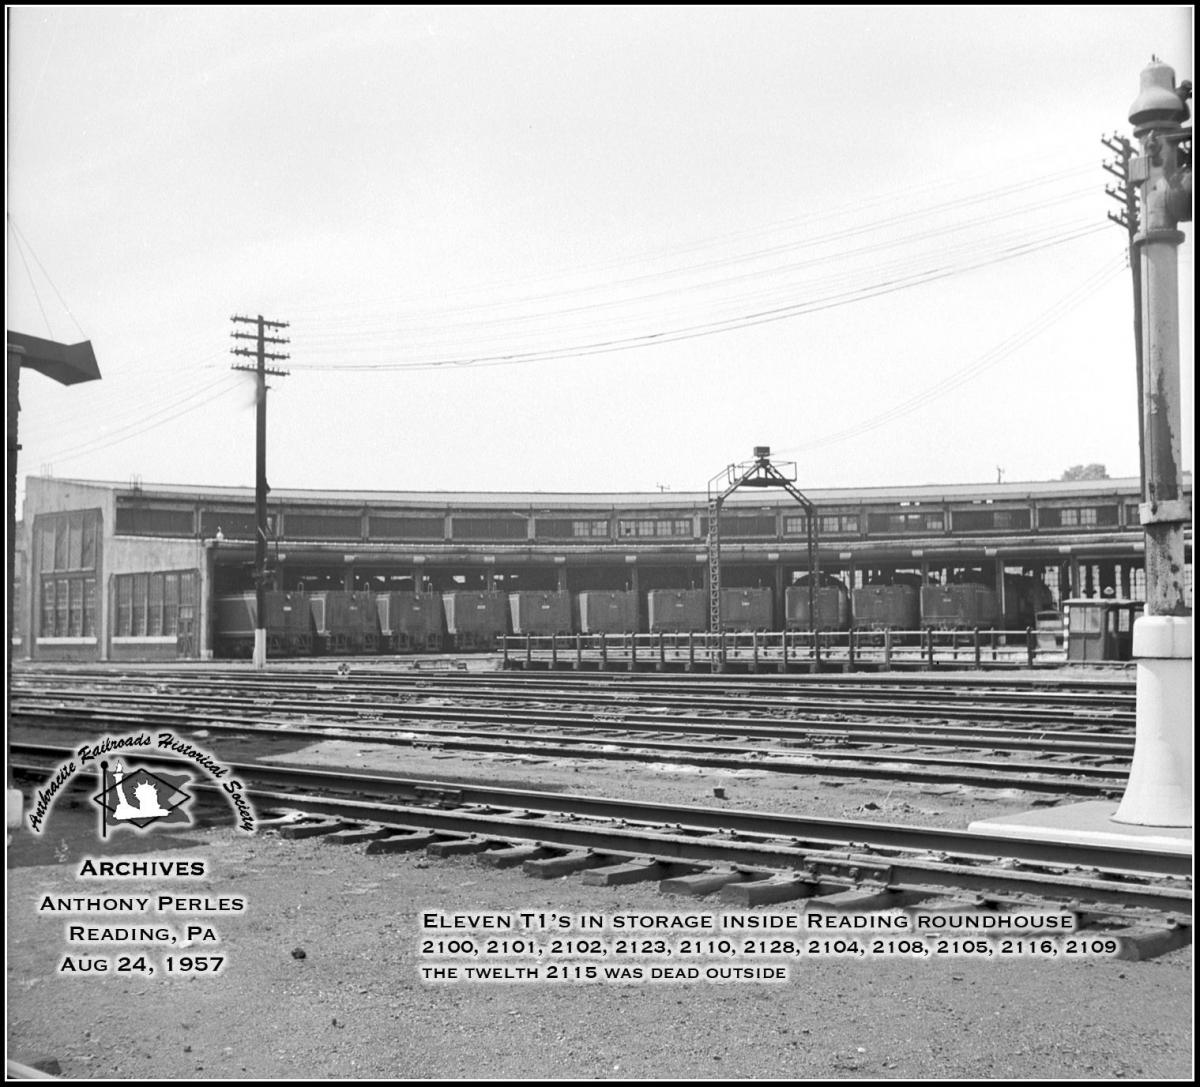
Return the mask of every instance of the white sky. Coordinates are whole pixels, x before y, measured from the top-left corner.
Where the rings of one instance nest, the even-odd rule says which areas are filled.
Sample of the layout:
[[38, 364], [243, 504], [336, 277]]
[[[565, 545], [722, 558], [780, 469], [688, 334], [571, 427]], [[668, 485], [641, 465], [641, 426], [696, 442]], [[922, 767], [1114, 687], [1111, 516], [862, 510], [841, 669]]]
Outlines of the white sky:
[[[291, 377], [271, 382], [268, 475], [273, 487], [492, 490], [693, 490], [761, 443], [798, 462], [800, 487], [991, 481], [1058, 478], [1068, 465], [1099, 461], [1114, 475], [1137, 475], [1137, 412], [1125, 233], [1108, 221], [1101, 135], [1121, 131], [1152, 53], [1192, 79], [1192, 12], [1186, 7], [939, 8], [673, 7], [132, 8], [42, 6], [9, 9], [7, 328], [95, 346], [104, 380], [66, 389], [33, 372], [22, 377], [21, 474], [253, 485], [253, 379], [229, 371], [233, 313], [289, 320]], [[1192, 466], [1193, 262], [1191, 224], [1180, 255], [1185, 465]], [[532, 353], [534, 362], [464, 365]]]

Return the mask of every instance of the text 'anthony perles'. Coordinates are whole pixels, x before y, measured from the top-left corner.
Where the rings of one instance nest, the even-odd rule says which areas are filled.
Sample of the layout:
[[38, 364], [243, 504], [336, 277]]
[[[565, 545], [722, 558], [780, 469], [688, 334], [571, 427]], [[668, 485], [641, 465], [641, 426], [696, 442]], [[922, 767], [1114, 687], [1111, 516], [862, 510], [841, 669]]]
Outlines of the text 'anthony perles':
[[148, 912], [198, 914], [242, 912], [246, 907], [245, 899], [239, 896], [223, 897], [188, 897], [168, 895], [150, 896], [57, 896], [45, 895], [39, 906], [39, 912], [77, 913], [82, 914], [107, 913], [144, 913]]

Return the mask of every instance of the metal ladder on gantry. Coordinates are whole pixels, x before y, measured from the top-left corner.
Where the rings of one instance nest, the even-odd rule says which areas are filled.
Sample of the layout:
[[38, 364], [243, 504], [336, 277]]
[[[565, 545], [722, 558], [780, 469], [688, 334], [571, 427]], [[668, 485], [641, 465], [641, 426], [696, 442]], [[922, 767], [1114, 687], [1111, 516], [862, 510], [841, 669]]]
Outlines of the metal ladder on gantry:
[[707, 489], [708, 519], [707, 547], [709, 598], [709, 629], [715, 640], [711, 659], [713, 671], [723, 670], [725, 662], [721, 600], [721, 553], [720, 514], [725, 501], [741, 487], [782, 488], [800, 505], [805, 514], [809, 605], [809, 630], [816, 630], [816, 596], [819, 568], [817, 525], [814, 504], [795, 486], [796, 466], [794, 462], [771, 463], [769, 446], [755, 446], [754, 460], [728, 466], [709, 481]]

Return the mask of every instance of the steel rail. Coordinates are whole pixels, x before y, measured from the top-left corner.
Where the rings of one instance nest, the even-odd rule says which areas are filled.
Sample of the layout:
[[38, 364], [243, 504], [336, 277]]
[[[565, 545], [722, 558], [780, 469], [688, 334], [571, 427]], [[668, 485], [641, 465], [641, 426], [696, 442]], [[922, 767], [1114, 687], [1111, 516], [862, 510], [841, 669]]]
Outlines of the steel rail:
[[[1192, 854], [1110, 845], [1102, 846], [1054, 843], [1035, 839], [999, 838], [938, 828], [683, 805], [499, 787], [474, 782], [408, 778], [343, 769], [332, 770], [263, 763], [220, 762], [241, 780], [267, 787], [335, 791], [345, 794], [505, 809], [698, 829], [789, 840], [812, 845], [929, 852], [951, 856], [1004, 858], [1024, 862], [1181, 877], [1191, 875]], [[74, 756], [74, 749], [42, 744], [13, 743], [13, 755], [35, 756], [61, 762]], [[154, 750], [137, 756], [137, 761], [188, 766], [187, 760]]]
[[[794, 674], [784, 677], [763, 673], [753, 675], [649, 673], [631, 674], [563, 671], [534, 673], [510, 672], [496, 669], [465, 673], [461, 669], [405, 668], [404, 663], [411, 661], [424, 662], [424, 658], [361, 655], [339, 658], [272, 658], [268, 663], [268, 676], [318, 677], [331, 675], [335, 665], [361, 665], [358, 677], [380, 682], [421, 682], [431, 678], [450, 681], [486, 676], [492, 681], [518, 686], [529, 683], [562, 682], [605, 689], [615, 682], [631, 686], [732, 690], [757, 690], [773, 686], [790, 691], [800, 687], [834, 687], [911, 689], [917, 687], [949, 690], [971, 689], [1019, 692], [1032, 691], [1089, 697], [1134, 696], [1134, 680], [1092, 677], [1082, 678], [1036, 675], [1021, 679], [994, 675], [905, 673], [902, 680], [890, 674], [854, 673]], [[171, 677], [224, 676], [257, 680], [263, 677], [242, 664], [216, 661], [183, 668], [169, 661], [143, 667], [115, 662], [83, 662], [68, 665], [27, 661], [17, 667], [26, 674], [126, 676], [158, 675]]]
[[[501, 791], [457, 789], [453, 797], [437, 783], [404, 782], [345, 774], [233, 765], [229, 768], [249, 781], [265, 785], [268, 775], [289, 788], [326, 786], [363, 795], [390, 794], [391, 802], [260, 790], [252, 793], [256, 804], [298, 806], [364, 824], [431, 830], [507, 842], [535, 842], [591, 852], [598, 858], [646, 858], [731, 867], [749, 873], [785, 872], [817, 886], [830, 883], [852, 889], [865, 883], [894, 890], [983, 894], [1057, 900], [1074, 910], [1118, 906], [1190, 914], [1191, 888], [1180, 881], [1164, 882], [1165, 877], [1179, 875], [1171, 861], [1191, 859], [1112, 848], [1071, 847], [1069, 855], [1044, 843], [989, 839], [943, 831], [878, 824], [845, 824], [837, 835], [830, 820], [800, 820], [762, 814], [640, 804], [596, 798], [556, 797], [557, 806], [532, 807], [548, 795], [506, 790], [523, 811], [494, 810]], [[424, 800], [441, 796], [442, 808], [396, 803], [394, 798], [405, 788], [424, 791]], [[951, 844], [958, 847], [930, 857], [930, 841]], [[489, 793], [492, 802], [472, 800], [466, 793]], [[606, 820], [606, 825], [581, 825], [580, 817]], [[39, 769], [20, 763], [12, 768], [25, 774]], [[1012, 861], [1049, 870], [1021, 871]], [[769, 828], [789, 822], [792, 833]], [[1095, 868], [1093, 879], [1074, 873]], [[567, 816], [561, 821], [545, 817], [552, 813]], [[654, 829], [666, 825], [677, 832]]]
[[[474, 695], [504, 700], [538, 695], [582, 702], [628, 699], [632, 693], [657, 697], [669, 694], [673, 703], [723, 707], [730, 704], [743, 708], [761, 701], [769, 705], [809, 706], [819, 697], [821, 708], [828, 710], [828, 699], [837, 694], [840, 712], [853, 709], [872, 713], [876, 707], [889, 711], [954, 715], [963, 708], [962, 699], [974, 699], [965, 708], [1003, 717], [1024, 716], [1027, 709], [1044, 718], [1056, 701], [1068, 703], [1064, 715], [1070, 718], [1104, 709], [1111, 718], [1132, 711], [1132, 697], [1107, 695], [1086, 700], [1056, 697], [1055, 691], [998, 691], [985, 687], [933, 692], [952, 702], [920, 704], [916, 699], [929, 697], [931, 692], [902, 686], [879, 689], [825, 685], [819, 690], [797, 691], [794, 686], [781, 685], [777, 688], [691, 692], [663, 684], [632, 684], [617, 675], [604, 684], [572, 682], [566, 673], [554, 673], [555, 679], [513, 683], [508, 673], [411, 679], [388, 676], [386, 683], [372, 677], [324, 675], [298, 679], [286, 672], [272, 673], [269, 678], [221, 671], [212, 675], [192, 673], [145, 673], [109, 675], [89, 671], [81, 674], [93, 679], [149, 686], [167, 680], [183, 684], [228, 684], [244, 690], [277, 691], [290, 688], [321, 689], [332, 680], [344, 689], [393, 696], [399, 691], [415, 691], [450, 696], [467, 689]], [[44, 674], [79, 681], [80, 673], [24, 671], [18, 682], [37, 683]], [[1013, 703], [1009, 714], [994, 714], [977, 703]], [[892, 699], [880, 707], [880, 698]]]
[[[797, 843], [659, 833], [622, 826], [587, 828], [571, 822], [537, 821], [490, 812], [484, 813], [405, 807], [282, 793], [260, 795], [260, 799], [274, 804], [301, 803], [307, 809], [367, 823], [379, 823], [515, 843], [545, 843], [619, 860], [646, 859], [728, 867], [762, 875], [782, 871], [819, 887], [825, 883], [848, 890], [867, 884], [893, 891], [939, 894], [970, 892], [979, 895], [1026, 899], [1055, 900], [1074, 912], [1109, 907], [1134, 907], [1190, 917], [1192, 895], [1190, 886], [1157, 884], [1149, 880], [1088, 878], [1059, 872], [1023, 871], [998, 865], [958, 863], [926, 857], [882, 857], [863, 851], [859, 843], [847, 843], [849, 852]], [[1076, 863], [1059, 862], [1054, 866], [1078, 870]]]
[[[459, 733], [448, 730], [421, 730], [417, 733], [371, 735], [369, 727], [348, 732], [317, 724], [302, 728], [282, 728], [254, 722], [203, 722], [204, 729], [244, 733], [249, 731], [272, 738], [290, 736], [407, 746], [436, 746], [446, 749], [528, 755], [534, 757], [659, 763], [668, 758], [694, 766], [797, 775], [819, 774], [871, 780], [898, 780], [937, 784], [964, 784], [978, 787], [1085, 796], [1115, 796], [1126, 788], [1129, 766], [1117, 768], [1056, 764], [968, 761], [903, 753], [806, 751], [803, 755], [788, 750], [711, 744], [699, 751], [695, 745], [639, 739], [617, 746], [603, 739], [531, 734], [508, 735]], [[17, 710], [11, 717], [15, 724], [28, 724], [41, 719]], [[141, 717], [120, 718], [122, 724], [138, 727]], [[76, 722], [54, 718], [55, 725], [70, 726]]]
[[[803, 721], [790, 717], [675, 715], [647, 713], [610, 706], [602, 717], [594, 710], [523, 708], [516, 711], [498, 706], [449, 706], [436, 702], [363, 702], [341, 697], [335, 703], [325, 702], [321, 711], [338, 716], [362, 717], [366, 713], [399, 721], [443, 720], [495, 724], [495, 716], [502, 712], [505, 725], [638, 729], [654, 731], [735, 733], [772, 738], [804, 737], [820, 732], [849, 738], [854, 733], [873, 736], [869, 742], [930, 743], [953, 746], [1008, 747], [1042, 750], [1055, 749], [1093, 754], [1127, 750], [1133, 738], [1096, 732], [1063, 739], [1058, 736], [1060, 729], [1049, 730], [1042, 725], [1042, 736], [1033, 737], [1030, 729], [972, 728], [961, 725], [922, 724], [909, 722]], [[160, 685], [151, 696], [161, 706], [169, 696], [187, 703], [186, 712], [208, 709], [307, 714], [313, 712], [313, 699], [290, 701], [277, 697], [264, 700], [204, 692], [162, 691]], [[30, 698], [66, 703], [94, 702], [94, 691], [45, 689], [17, 691], [14, 704], [26, 704]], [[146, 697], [135, 693], [105, 691], [105, 702], [141, 706]], [[1056, 733], [1052, 741], [1044, 738], [1046, 730]], [[328, 695], [336, 692], [314, 690], [313, 695]], [[897, 739], [883, 740], [889, 734]]]
[[[1065, 702], [1081, 706], [1132, 702], [1133, 695], [1127, 688], [1072, 692], [1026, 683], [1001, 689], [993, 684], [936, 685], [918, 682], [861, 684], [838, 679], [817, 684], [760, 681], [750, 684], [672, 681], [671, 676], [647, 674], [634, 677], [617, 673], [603, 673], [601, 680], [567, 671], [528, 673], [494, 672], [468, 673], [385, 672], [379, 669], [361, 669], [356, 673], [336, 676], [340, 681], [390, 691], [400, 688], [428, 686], [435, 682], [452, 687], [488, 685], [511, 690], [568, 689], [607, 693], [616, 690], [641, 693], [669, 692], [674, 697], [690, 694], [721, 697], [833, 694], [849, 694], [866, 698], [928, 696], [936, 695], [949, 698], [986, 697], [994, 701], [1037, 702]], [[226, 680], [249, 686], [291, 684], [302, 685], [326, 681], [336, 673], [279, 669], [266, 674], [218, 668], [200, 670], [161, 669], [130, 671], [82, 667], [68, 670], [39, 666], [23, 668], [21, 674], [30, 678], [87, 676], [108, 681], [152, 681], [158, 677], [182, 682], [189, 679]]]
[[[276, 734], [286, 731], [298, 735], [311, 728], [326, 730], [352, 725], [343, 738], [359, 739], [367, 732], [391, 734], [399, 727], [406, 733], [452, 738], [501, 737], [515, 741], [579, 743], [602, 743], [642, 734], [649, 738], [671, 735], [700, 736], [706, 749], [764, 753], [762, 746], [728, 744], [730, 739], [773, 740], [785, 744], [774, 753], [792, 754], [802, 745], [827, 754], [830, 746], [919, 748], [944, 747], [990, 750], [1042, 751], [1057, 756], [1082, 755], [1119, 761], [1133, 757], [1134, 739], [1090, 734], [1073, 739], [1032, 737], [999, 730], [946, 728], [933, 733], [927, 727], [877, 726], [875, 731], [832, 725], [800, 725], [785, 718], [774, 726], [767, 724], [745, 725], [723, 720], [680, 722], [659, 717], [552, 721], [531, 726], [537, 730], [525, 733], [513, 731], [514, 718], [509, 715], [493, 721], [484, 711], [442, 712], [439, 716], [470, 723], [482, 715], [487, 728], [441, 728], [419, 723], [420, 713], [402, 718], [397, 714], [358, 711], [356, 704], [305, 705], [297, 718], [276, 704], [250, 707], [259, 711], [256, 715], [211, 720], [211, 704], [164, 705], [164, 699], [130, 696], [103, 702], [53, 699], [41, 702], [18, 696], [12, 703], [13, 715], [30, 721], [56, 721], [65, 711], [93, 718], [134, 709], [151, 716], [164, 715], [188, 724], [203, 721], [203, 727], [242, 730], [264, 723]], [[686, 745], [636, 738], [631, 743], [668, 749]], [[584, 735], [547, 732], [560, 725], [577, 726]], [[871, 757], [887, 756], [887, 752], [870, 752]], [[333, 718], [337, 723], [327, 723], [320, 717]]]
[[1134, 737], [1116, 737], [1106, 734], [1087, 734], [1070, 739], [988, 728], [848, 722], [809, 725], [785, 717], [773, 723], [766, 719], [689, 718], [683, 721], [658, 715], [644, 716], [597, 717], [586, 713], [530, 711], [520, 714], [500, 709], [436, 706], [381, 707], [377, 704], [343, 703], [240, 702], [222, 699], [176, 699], [175, 703], [161, 696], [105, 695], [102, 702], [76, 692], [48, 693], [32, 701], [27, 693], [12, 699], [13, 712], [45, 716], [68, 712], [96, 715], [130, 708], [152, 714], [170, 714], [186, 720], [207, 719], [215, 712], [234, 708], [255, 711], [241, 721], [297, 716], [300, 722], [311, 720], [314, 713], [378, 729], [394, 722], [410, 729], [429, 719], [467, 724], [475, 723], [510, 732], [514, 726], [537, 728], [573, 728], [598, 732], [637, 732], [768, 739], [786, 742], [834, 741], [842, 743], [1024, 750], [1121, 758], [1133, 754]]

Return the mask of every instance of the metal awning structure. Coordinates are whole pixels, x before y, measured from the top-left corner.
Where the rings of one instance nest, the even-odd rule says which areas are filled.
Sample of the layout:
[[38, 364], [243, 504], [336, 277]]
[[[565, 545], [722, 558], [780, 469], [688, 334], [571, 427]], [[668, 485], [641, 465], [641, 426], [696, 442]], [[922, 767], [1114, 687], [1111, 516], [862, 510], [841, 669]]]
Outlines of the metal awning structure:
[[7, 386], [8, 513], [7, 586], [9, 604], [7, 610], [7, 676], [11, 680], [12, 620], [15, 549], [15, 513], [19, 443], [19, 387], [21, 369], [33, 369], [61, 384], [71, 385], [101, 378], [97, 361], [90, 341], [69, 345], [18, 332], [7, 330]]
[[101, 375], [91, 341], [86, 341], [69, 345], [9, 330], [7, 334], [7, 345], [10, 361], [15, 358], [21, 368], [35, 370], [64, 385], [70, 385], [98, 379]]

